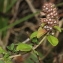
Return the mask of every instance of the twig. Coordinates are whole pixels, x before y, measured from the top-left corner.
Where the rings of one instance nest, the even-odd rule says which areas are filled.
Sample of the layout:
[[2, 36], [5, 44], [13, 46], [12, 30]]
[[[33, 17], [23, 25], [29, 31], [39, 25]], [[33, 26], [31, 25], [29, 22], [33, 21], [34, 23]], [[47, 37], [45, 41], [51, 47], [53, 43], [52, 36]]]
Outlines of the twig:
[[24, 41], [22, 42], [25, 43], [26, 43], [30, 41], [30, 39], [28, 38]]
[[[36, 13], [37, 11], [32, 4], [30, 0], [26, 0], [26, 1], [28, 4], [30, 8], [33, 13]], [[39, 16], [35, 14], [35, 19], [36, 17], [37, 21], [39, 21], [38, 17]]]
[[45, 39], [46, 37], [45, 35], [40, 42], [39, 43], [39, 44], [34, 47], [33, 46], [33, 50], [37, 49]]
[[[44, 36], [44, 37], [39, 43], [39, 44], [34, 47], [33, 48], [34, 51], [38, 46], [40, 46], [41, 43], [45, 40], [46, 36]], [[19, 55], [13, 55], [8, 58], [13, 58], [19, 56], [21, 56], [21, 54], [17, 54]], [[30, 40], [29, 38], [22, 43], [25, 43]], [[3, 58], [0, 58], [1, 61]]]
[[[19, 55], [13, 55], [9, 57], [11, 59], [15, 57], [21, 56], [21, 54], [17, 54]], [[3, 60], [5, 58], [0, 58], [0, 60]]]

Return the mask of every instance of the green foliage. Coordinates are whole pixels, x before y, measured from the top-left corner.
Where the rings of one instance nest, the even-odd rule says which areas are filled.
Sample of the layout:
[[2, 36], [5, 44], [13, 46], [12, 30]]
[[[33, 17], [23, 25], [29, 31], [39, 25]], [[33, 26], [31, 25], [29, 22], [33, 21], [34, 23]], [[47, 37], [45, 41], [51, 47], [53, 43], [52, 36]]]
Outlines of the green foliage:
[[10, 52], [6, 52], [8, 53], [5, 53], [3, 57], [4, 61], [4, 63], [12, 63], [11, 59], [10, 58]]
[[12, 63], [11, 59], [8, 57], [6, 58], [4, 58], [4, 63]]
[[6, 12], [8, 12], [13, 6], [16, 2], [18, 0], [14, 0], [9, 4], [10, 1], [8, 0], [8, 3], [6, 8]]
[[30, 37], [30, 39], [32, 39], [36, 37], [37, 37], [37, 31], [36, 31], [32, 33]]
[[19, 51], [26, 51], [24, 52], [31, 51], [32, 50], [32, 46], [28, 44], [21, 43], [17, 45], [16, 50]]
[[3, 61], [6, 63], [12, 63], [11, 60], [7, 59], [9, 60]]
[[36, 37], [32, 39], [32, 42], [36, 44], [38, 44], [38, 39]]
[[[8, 18], [5, 18], [1, 17], [0, 20], [0, 29], [1, 29], [7, 26], [8, 24]], [[3, 30], [5, 31], [2, 31], [2, 37], [5, 37], [7, 32], [7, 30]]]
[[4, 59], [8, 59], [10, 55], [11, 54], [7, 53], [4, 55]]
[[[6, 35], [7, 31], [7, 29], [8, 29], [18, 24], [27, 20], [28, 19], [33, 17], [34, 15], [40, 13], [38, 12], [34, 13], [36, 14], [31, 14], [19, 20], [18, 20], [15, 22], [9, 25], [8, 26], [9, 19], [7, 18], [0, 17], [0, 33], [3, 37], [2, 38]], [[10, 0], [0, 0], [0, 12], [2, 12], [6, 13], [11, 10], [12, 6], [16, 3], [17, 0], [11, 0], [11, 3]], [[21, 43], [17, 45], [16, 50], [15, 50], [15, 46], [16, 45], [12, 44], [6, 48], [10, 49], [9, 50], [13, 52], [14, 51], [18, 51], [17, 52], [19, 51], [23, 51], [27, 52], [32, 50], [32, 46], [28, 44]], [[40, 29], [39, 27], [38, 31], [32, 33], [30, 37], [31, 40], [32, 38], [32, 42], [37, 43], [38, 42], [37, 38], [39, 38], [45, 34], [47, 32], [43, 29], [41, 28], [46, 24], [42, 23]], [[0, 49], [0, 54], [4, 54], [4, 58], [3, 56], [4, 61], [0, 60], [0, 63], [12, 63], [10, 57], [9, 59], [10, 54], [8, 50], [7, 53], [1, 46]], [[58, 39], [56, 37], [49, 35], [48, 34], [47, 38], [50, 43], [54, 46], [56, 46], [58, 43]], [[38, 60], [36, 55], [39, 55], [37, 51], [33, 51], [35, 52], [30, 55], [32, 56], [30, 56], [28, 61], [26, 62], [29, 63], [33, 63], [32, 60], [29, 59], [31, 58], [38, 63]], [[57, 26], [54, 27], [54, 28], [61, 32], [61, 29]], [[7, 1], [6, 8], [5, 10], [4, 8], [4, 2]], [[56, 6], [63, 5], [63, 3], [59, 4]], [[10, 4], [9, 5], [9, 3], [10, 3]]]
[[4, 0], [0, 0], [0, 12], [4, 10], [3, 9]]
[[0, 49], [0, 55], [1, 53], [4, 54], [5, 52], [5, 51], [1, 46]]
[[46, 30], [41, 28], [42, 27], [39, 27], [37, 35], [37, 38], [39, 38], [45, 34], [46, 32]]
[[[18, 0], [14, 0], [10, 2], [10, 0], [0, 0], [0, 12], [5, 13], [9, 11], [16, 2]], [[9, 27], [7, 26], [8, 24], [9, 19], [8, 18], [4, 18], [0, 16], [0, 30], [5, 27]], [[2, 38], [4, 38], [6, 36], [7, 30], [3, 30], [2, 32], [0, 31]]]
[[0, 63], [4, 63], [4, 61], [0, 60]]
[[42, 57], [43, 59], [44, 55], [42, 52], [38, 51], [38, 54], [41, 59]]
[[58, 39], [55, 37], [51, 35], [49, 35], [48, 34], [47, 39], [50, 43], [51, 45], [56, 46], [58, 43]]
[[14, 46], [15, 46], [13, 43], [9, 46], [7, 46], [8, 49], [12, 51], [14, 50]]
[[29, 57], [30, 58], [28, 58], [23, 62], [26, 63], [35, 63], [33, 62], [38, 63], [39, 63], [39, 61], [36, 54], [33, 52], [32, 52]]
[[32, 51], [37, 55], [39, 55], [39, 53], [35, 50]]
[[58, 26], [54, 26], [54, 28], [60, 32], [61, 32], [61, 28]]
[[39, 63], [39, 61], [37, 55], [33, 52], [32, 51], [30, 58], [32, 58], [35, 62]]

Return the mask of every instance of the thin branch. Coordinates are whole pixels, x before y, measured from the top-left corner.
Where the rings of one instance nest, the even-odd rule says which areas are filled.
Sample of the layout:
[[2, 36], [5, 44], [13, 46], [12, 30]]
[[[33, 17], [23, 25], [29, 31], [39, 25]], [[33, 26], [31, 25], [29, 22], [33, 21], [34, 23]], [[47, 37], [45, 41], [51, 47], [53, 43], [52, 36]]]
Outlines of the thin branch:
[[[21, 54], [17, 54], [19, 55], [13, 55], [9, 57], [11, 59], [15, 57], [21, 56]], [[5, 58], [0, 58], [0, 60], [3, 60]]]
[[[39, 47], [41, 43], [45, 40], [46, 36], [42, 37], [44, 38], [39, 42], [39, 44], [34, 47], [33, 48], [34, 51], [37, 47]], [[8, 58], [13, 58], [19, 56], [21, 56], [21, 54], [17, 54], [19, 55], [13, 55]], [[25, 43], [31, 39], [26, 39], [28, 40], [23, 41], [23, 43]], [[1, 61], [3, 58], [0, 58]], [[32, 52], [32, 51], [31, 50], [31, 52]]]
[[25, 43], [26, 43], [30, 41], [30, 38], [28, 38], [24, 41], [22, 42]]
[[[37, 11], [34, 7], [30, 0], [26, 0], [26, 1], [28, 4], [30, 8], [33, 13], [36, 13]], [[39, 15], [35, 14], [35, 19], [36, 17], [37, 21], [39, 21], [38, 16]]]
[[33, 50], [37, 49], [42, 43], [46, 38], [46, 36], [44, 36], [40, 42], [39, 43], [39, 44], [34, 47], [33, 46]]

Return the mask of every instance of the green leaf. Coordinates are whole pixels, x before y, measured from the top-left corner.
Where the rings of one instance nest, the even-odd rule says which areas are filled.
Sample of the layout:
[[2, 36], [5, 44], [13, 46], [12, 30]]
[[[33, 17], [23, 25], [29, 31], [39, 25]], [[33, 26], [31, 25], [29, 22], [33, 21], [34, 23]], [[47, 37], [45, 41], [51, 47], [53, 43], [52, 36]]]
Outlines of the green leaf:
[[6, 47], [10, 50], [14, 50], [14, 46], [15, 46], [13, 43], [9, 46]]
[[4, 56], [3, 58], [5, 63], [12, 63], [10, 56], [10, 52], [7, 52]]
[[30, 51], [32, 48], [32, 46], [28, 44], [21, 43], [19, 44], [18, 45], [16, 48], [17, 51]]
[[1, 46], [0, 49], [0, 54], [3, 53], [1, 54], [5, 53], [5, 51]]
[[39, 38], [44, 35], [47, 31], [46, 30], [41, 28], [42, 27], [39, 27], [37, 35], [37, 38]]
[[38, 39], [36, 38], [34, 38], [33, 37], [32, 42], [37, 44], [38, 43]]
[[30, 37], [30, 39], [32, 39], [36, 37], [37, 35], [37, 31], [36, 31], [32, 33]]
[[10, 54], [8, 53], [7, 52], [4, 56], [4, 59], [8, 60], [7, 59], [9, 58]]
[[54, 28], [58, 30], [60, 32], [61, 32], [61, 28], [58, 26], [54, 26]]
[[51, 45], [56, 46], [58, 43], [58, 39], [55, 37], [51, 35], [49, 35], [48, 34], [47, 39], [51, 44]]
[[0, 60], [0, 63], [4, 63], [4, 61]]
[[3, 60], [5, 61], [3, 62], [8, 63], [12, 63], [12, 60], [9, 58]]

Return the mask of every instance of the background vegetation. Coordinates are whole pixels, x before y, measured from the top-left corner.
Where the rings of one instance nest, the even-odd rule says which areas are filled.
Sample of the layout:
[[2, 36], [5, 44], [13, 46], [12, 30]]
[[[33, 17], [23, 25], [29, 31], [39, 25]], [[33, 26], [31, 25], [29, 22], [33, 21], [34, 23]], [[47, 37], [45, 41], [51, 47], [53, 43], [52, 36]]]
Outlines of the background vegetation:
[[[32, 39], [36, 34], [34, 36], [34, 33], [31, 37], [30, 34], [31, 36], [32, 32], [37, 31], [37, 30], [39, 27], [41, 23], [39, 20], [39, 13], [42, 7], [43, 3], [47, 1], [52, 2], [57, 6], [59, 15], [59, 28], [60, 26], [62, 30], [63, 28], [62, 29], [63, 25], [62, 27], [63, 24], [63, 0], [0, 0], [0, 60], [1, 58], [0, 63], [63, 63], [63, 31], [60, 33], [58, 32], [55, 34], [59, 41], [58, 45], [56, 46], [55, 47], [48, 43], [47, 40], [44, 40], [45, 36], [42, 40], [42, 42], [38, 43], [40, 42], [36, 39], [32, 40], [34, 41], [30, 40], [30, 36]], [[39, 40], [41, 40], [40, 38]]]

